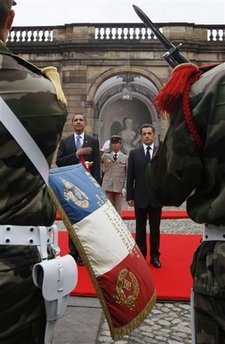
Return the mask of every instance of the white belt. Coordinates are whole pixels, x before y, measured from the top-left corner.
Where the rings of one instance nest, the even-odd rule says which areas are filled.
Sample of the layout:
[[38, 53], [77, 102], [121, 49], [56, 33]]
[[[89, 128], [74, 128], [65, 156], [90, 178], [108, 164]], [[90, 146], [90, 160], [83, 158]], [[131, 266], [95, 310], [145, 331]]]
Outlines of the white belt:
[[57, 227], [55, 226], [50, 227], [40, 226], [30, 226], [4, 225], [0, 225], [0, 245], [22, 245], [37, 246], [40, 252], [42, 259], [47, 259], [47, 245], [53, 243], [57, 245], [58, 240], [57, 235]]
[[217, 226], [209, 224], [205, 226], [203, 234], [203, 241], [225, 241], [225, 226]]

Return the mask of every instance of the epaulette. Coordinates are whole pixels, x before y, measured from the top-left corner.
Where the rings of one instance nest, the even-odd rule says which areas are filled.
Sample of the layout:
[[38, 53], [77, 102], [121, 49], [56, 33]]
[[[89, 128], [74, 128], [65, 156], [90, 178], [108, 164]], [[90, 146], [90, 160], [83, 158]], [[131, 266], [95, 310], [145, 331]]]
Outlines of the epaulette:
[[63, 92], [60, 79], [59, 74], [56, 67], [52, 66], [49, 66], [44, 68], [40, 71], [45, 75], [46, 75], [48, 79], [52, 82], [55, 88], [57, 99], [61, 101], [63, 104], [67, 105], [67, 101]]

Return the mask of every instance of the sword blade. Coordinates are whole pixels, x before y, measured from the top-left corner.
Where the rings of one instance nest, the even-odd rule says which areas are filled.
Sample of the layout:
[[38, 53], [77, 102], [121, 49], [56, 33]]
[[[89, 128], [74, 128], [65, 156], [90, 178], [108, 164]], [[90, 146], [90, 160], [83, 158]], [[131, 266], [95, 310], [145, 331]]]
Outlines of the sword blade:
[[153, 23], [148, 17], [138, 6], [134, 5], [133, 6], [133, 7], [136, 13], [146, 26], [146, 27], [151, 29], [154, 33], [156, 36], [166, 48], [166, 49], [170, 50], [170, 49], [175, 47], [160, 31]]

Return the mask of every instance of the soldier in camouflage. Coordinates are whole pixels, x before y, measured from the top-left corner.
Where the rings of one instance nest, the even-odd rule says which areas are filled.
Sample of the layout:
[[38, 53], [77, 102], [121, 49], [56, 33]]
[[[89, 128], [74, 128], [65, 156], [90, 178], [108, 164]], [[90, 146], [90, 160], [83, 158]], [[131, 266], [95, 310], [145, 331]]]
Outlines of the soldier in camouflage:
[[[225, 344], [225, 338], [225, 150], [225, 63], [213, 67], [203, 68], [195, 66], [195, 73], [187, 79], [185, 85], [194, 74], [197, 76], [188, 93], [189, 103], [185, 104], [185, 87], [175, 102], [172, 110], [167, 96], [171, 97], [174, 91], [174, 84], [178, 82], [181, 74], [183, 79], [186, 66], [179, 65], [180, 72], [172, 74], [171, 78], [163, 89], [164, 93], [162, 99], [166, 100], [164, 106], [159, 106], [160, 110], [167, 111], [170, 115], [170, 125], [165, 138], [151, 164], [146, 176], [151, 192], [162, 204], [170, 206], [179, 206], [186, 200], [188, 214], [194, 222], [205, 224], [203, 241], [194, 254], [191, 270], [193, 278], [193, 290], [194, 324], [193, 343], [204, 344]], [[187, 121], [186, 113], [190, 110], [190, 116]]]
[[[14, 10], [10, 7], [16, 3], [11, 0], [0, 0], [0, 95], [12, 111], [21, 122], [39, 147], [50, 166], [52, 161], [54, 152], [61, 135], [67, 114], [65, 104], [57, 100], [55, 88], [50, 80], [37, 68], [11, 53], [7, 48], [5, 43], [14, 18]], [[1, 319], [0, 324], [0, 343], [9, 344], [19, 343], [28, 344], [43, 344], [46, 321], [44, 304], [41, 290], [35, 287], [32, 278], [32, 269], [34, 264], [40, 261], [40, 255], [36, 246], [13, 246], [0, 244], [0, 295], [1, 299], [0, 306]], [[51, 226], [55, 218], [55, 209], [44, 181], [37, 170], [15, 140], [0, 122], [0, 170], [1, 182], [0, 205], [0, 225], [16, 225]]]

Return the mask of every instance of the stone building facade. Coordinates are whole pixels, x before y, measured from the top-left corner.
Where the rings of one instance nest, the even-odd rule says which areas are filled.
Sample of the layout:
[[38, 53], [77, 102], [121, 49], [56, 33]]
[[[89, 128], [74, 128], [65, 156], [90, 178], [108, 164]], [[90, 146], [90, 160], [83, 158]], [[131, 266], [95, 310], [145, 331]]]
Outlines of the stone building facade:
[[[57, 67], [62, 81], [62, 85], [68, 102], [68, 110], [69, 114], [67, 122], [64, 128], [63, 137], [71, 134], [71, 118], [74, 113], [86, 113], [88, 122], [87, 131], [99, 138], [100, 146], [113, 134], [126, 133], [131, 148], [139, 143], [138, 129], [143, 122], [150, 122], [156, 127], [157, 141], [163, 139], [168, 123], [166, 119], [161, 118], [154, 105], [154, 99], [160, 89], [168, 79], [171, 73], [172, 69], [162, 57], [166, 51], [150, 29], [146, 29], [142, 24], [69, 24], [64, 26], [48, 27], [14, 27], [7, 43], [12, 50], [41, 68], [50, 65]], [[182, 42], [180, 50], [187, 59], [198, 65], [202, 65], [221, 62], [225, 60], [225, 25], [198, 25], [187, 23], [165, 23], [157, 24], [161, 32], [176, 46]]]

